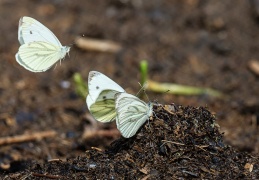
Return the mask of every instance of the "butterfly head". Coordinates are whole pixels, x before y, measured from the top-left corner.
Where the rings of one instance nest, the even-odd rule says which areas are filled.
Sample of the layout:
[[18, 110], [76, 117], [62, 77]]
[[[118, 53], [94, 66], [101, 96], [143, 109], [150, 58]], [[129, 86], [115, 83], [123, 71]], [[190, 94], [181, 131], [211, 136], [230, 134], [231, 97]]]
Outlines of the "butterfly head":
[[64, 46], [64, 51], [67, 53], [69, 53], [71, 47], [67, 46]]
[[62, 46], [61, 48], [62, 58], [64, 58], [67, 53], [69, 57], [69, 52], [71, 47], [69, 46]]
[[150, 102], [147, 104], [149, 108], [148, 113], [148, 117], [152, 116], [153, 112], [153, 103]]

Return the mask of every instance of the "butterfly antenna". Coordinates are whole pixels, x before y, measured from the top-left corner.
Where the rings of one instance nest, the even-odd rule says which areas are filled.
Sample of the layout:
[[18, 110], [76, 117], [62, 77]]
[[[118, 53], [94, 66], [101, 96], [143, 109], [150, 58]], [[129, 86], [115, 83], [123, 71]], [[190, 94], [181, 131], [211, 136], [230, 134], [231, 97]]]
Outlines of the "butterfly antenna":
[[[147, 82], [145, 82], [143, 86], [143, 92], [145, 95], [148, 101], [149, 103], [150, 101], [150, 100], [146, 92], [147, 86]], [[140, 83], [139, 82], [139, 84], [140, 84]]]
[[144, 86], [142, 86], [138, 81], [138, 85], [139, 84], [141, 88], [140, 89], [136, 95], [137, 97], [139, 94], [142, 90], [143, 88], [144, 90]]
[[[76, 43], [77, 45], [76, 40], [74, 40], [73, 43], [69, 44], [68, 46], [71, 48], [73, 48], [75, 44], [76, 46]], [[76, 60], [76, 58], [78, 54], [77, 55], [78, 52], [76, 50], [75, 58]], [[68, 55], [70, 59], [70, 53], [69, 55], [70, 51], [69, 50]], [[81, 34], [81, 37], [85, 37], [84, 33], [82, 36]]]
[[139, 95], [142, 90], [145, 94], [148, 100], [149, 102], [149, 99], [146, 93], [145, 92], [145, 88], [146, 90], [147, 85], [145, 82], [143, 86], [142, 87], [141, 83], [138, 82], [138, 84], [139, 84], [141, 88], [140, 89], [136, 95], [137, 97]]
[[159, 118], [158, 118], [155, 112], [155, 111], [152, 110], [152, 111], [154, 115], [157, 119], [161, 119]]
[[73, 43], [69, 44], [68, 46], [72, 48], [76, 43], [74, 39]]
[[150, 100], [144, 88], [143, 91], [148, 101], [149, 103], [150, 101]]
[[[74, 40], [73, 43], [72, 43], [66, 46], [72, 48], [73, 48], [73, 47], [76, 43]], [[71, 59], [70, 52], [70, 51], [67, 52], [69, 59]], [[78, 54], [77, 53], [79, 52], [76, 51], [74, 58], [75, 60]], [[65, 57], [64, 58], [65, 60]]]
[[[68, 46], [72, 48], [73, 46], [77, 44], [75, 39], [73, 42], [74, 43], [69, 44]], [[82, 36], [81, 34], [81, 37], [85, 37], [84, 33]]]

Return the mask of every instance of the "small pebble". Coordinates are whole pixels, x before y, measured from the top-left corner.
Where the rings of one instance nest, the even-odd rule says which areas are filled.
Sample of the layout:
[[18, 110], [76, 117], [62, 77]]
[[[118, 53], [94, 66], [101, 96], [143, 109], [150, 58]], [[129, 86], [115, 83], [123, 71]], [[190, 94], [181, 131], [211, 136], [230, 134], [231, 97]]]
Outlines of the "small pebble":
[[68, 89], [71, 85], [72, 84], [68, 81], [62, 81], [61, 80], [60, 85], [63, 89]]

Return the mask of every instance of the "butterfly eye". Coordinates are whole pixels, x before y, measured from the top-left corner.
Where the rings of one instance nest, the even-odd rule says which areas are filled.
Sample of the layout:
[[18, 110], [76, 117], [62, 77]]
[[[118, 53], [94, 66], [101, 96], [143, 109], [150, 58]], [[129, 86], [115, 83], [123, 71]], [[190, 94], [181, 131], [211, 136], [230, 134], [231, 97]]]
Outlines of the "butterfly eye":
[[32, 31], [30, 31], [30, 34], [32, 34]]
[[106, 96], [103, 96], [103, 99], [106, 99]]
[[99, 88], [99, 86], [96, 86], [97, 91]]

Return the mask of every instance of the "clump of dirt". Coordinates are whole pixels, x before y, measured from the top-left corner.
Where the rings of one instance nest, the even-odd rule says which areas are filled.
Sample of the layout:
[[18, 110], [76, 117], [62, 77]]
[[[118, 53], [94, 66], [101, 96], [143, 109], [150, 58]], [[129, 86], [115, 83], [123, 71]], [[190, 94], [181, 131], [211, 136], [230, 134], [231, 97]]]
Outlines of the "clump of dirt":
[[129, 139], [121, 138], [113, 142], [106, 151], [96, 148], [89, 150], [83, 155], [69, 159], [65, 162], [56, 160], [42, 164], [33, 161], [21, 162], [19, 168], [5, 176], [9, 178], [21, 178], [28, 177], [32, 178], [39, 177], [69, 179], [89, 178], [92, 179], [155, 179], [159, 178], [164, 179], [194, 178], [205, 179], [233, 179], [248, 178], [259, 179], [259, 158], [246, 153], [237, 151], [233, 148], [224, 144], [223, 140], [223, 136], [219, 131], [219, 127], [215, 121], [215, 117], [210, 111], [203, 107], [186, 107], [173, 105], [158, 105], [154, 107], [154, 115], [139, 131], [136, 136]]

